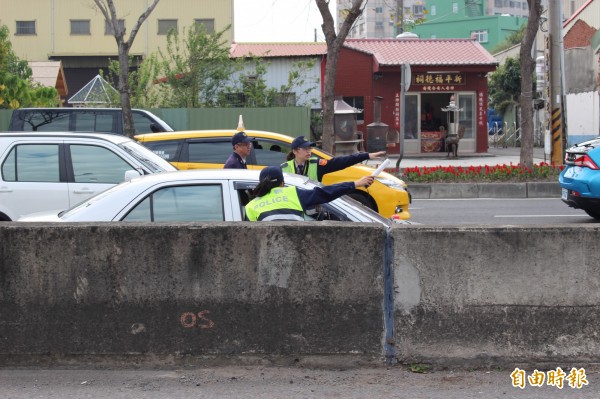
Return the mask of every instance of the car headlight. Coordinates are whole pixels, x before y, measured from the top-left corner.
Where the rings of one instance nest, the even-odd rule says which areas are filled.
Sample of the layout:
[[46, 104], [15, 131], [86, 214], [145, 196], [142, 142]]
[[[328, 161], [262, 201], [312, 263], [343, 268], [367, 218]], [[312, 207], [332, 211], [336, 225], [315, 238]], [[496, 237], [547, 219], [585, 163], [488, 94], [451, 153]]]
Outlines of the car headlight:
[[406, 190], [406, 183], [405, 183], [401, 180], [394, 180], [387, 178], [383, 178], [377, 177], [376, 180], [381, 183], [391, 188], [401, 190]]

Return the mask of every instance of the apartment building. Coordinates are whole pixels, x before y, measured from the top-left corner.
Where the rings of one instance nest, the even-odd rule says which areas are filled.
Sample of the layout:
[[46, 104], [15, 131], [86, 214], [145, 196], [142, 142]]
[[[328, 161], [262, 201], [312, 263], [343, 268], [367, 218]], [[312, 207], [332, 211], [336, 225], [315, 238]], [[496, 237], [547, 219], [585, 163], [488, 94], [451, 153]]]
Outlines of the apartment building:
[[[462, 0], [458, 1], [444, 0], [369, 0], [362, 14], [357, 20], [349, 33], [348, 38], [392, 38], [404, 31], [413, 31], [420, 22], [446, 22], [450, 20], [454, 22], [469, 18], [498, 16], [507, 17], [518, 17], [509, 21], [508, 26], [497, 18], [488, 18], [485, 23], [490, 22], [494, 31], [499, 32], [498, 36], [505, 37], [502, 31], [514, 31], [515, 27], [511, 26], [511, 22], [522, 23], [528, 16], [529, 10], [527, 0]], [[582, 6], [587, 0], [562, 0], [563, 15], [565, 20]], [[345, 9], [349, 8], [352, 0], [337, 0], [337, 20], [338, 28], [343, 23], [345, 16]], [[396, 21], [396, 11], [399, 7], [404, 9], [404, 19], [400, 26]], [[462, 36], [449, 36], [449, 32], [441, 31], [435, 37], [469, 37], [470, 31]], [[483, 39], [482, 44], [486, 43], [485, 27], [481, 31], [474, 29]], [[542, 6], [547, 10], [548, 0], [542, 0]], [[451, 28], [452, 34], [456, 34], [455, 28]], [[428, 38], [433, 34], [427, 30]]]
[[[362, 14], [357, 20], [349, 33], [348, 38], [393, 38], [399, 33], [407, 29], [404, 26], [396, 24], [396, 8], [404, 8], [404, 18], [403, 22], [411, 25], [417, 20], [425, 17], [426, 0], [369, 0]], [[345, 16], [344, 10], [350, 8], [351, 4], [351, 0], [337, 0], [337, 6], [336, 10], [338, 27], [343, 23]]]
[[[0, 15], [0, 24], [7, 26], [10, 30], [13, 49], [19, 58], [30, 61], [61, 61], [69, 89], [69, 95], [75, 93], [98, 74], [99, 69], [106, 69], [109, 59], [117, 59], [117, 46], [110, 28], [103, 15], [96, 7], [93, 0], [2, 0], [2, 11]], [[166, 49], [168, 31], [173, 28], [181, 33], [195, 24], [203, 24], [208, 31], [218, 31], [233, 23], [233, 0], [161, 0], [137, 33], [130, 55], [138, 62], [161, 48]], [[149, 0], [114, 0], [120, 23], [126, 28], [126, 39], [139, 17], [152, 2]], [[226, 37], [231, 41], [233, 28]]]

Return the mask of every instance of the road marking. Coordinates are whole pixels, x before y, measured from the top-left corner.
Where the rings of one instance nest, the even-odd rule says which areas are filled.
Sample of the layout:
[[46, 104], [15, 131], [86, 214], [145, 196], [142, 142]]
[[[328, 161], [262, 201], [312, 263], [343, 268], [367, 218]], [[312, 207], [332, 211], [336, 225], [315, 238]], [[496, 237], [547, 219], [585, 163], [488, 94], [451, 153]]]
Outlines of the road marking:
[[530, 218], [541, 217], [582, 217], [589, 218], [589, 216], [583, 215], [572, 214], [560, 215], [553, 214], [551, 215], [494, 215], [495, 218], [507, 218], [526, 217]]

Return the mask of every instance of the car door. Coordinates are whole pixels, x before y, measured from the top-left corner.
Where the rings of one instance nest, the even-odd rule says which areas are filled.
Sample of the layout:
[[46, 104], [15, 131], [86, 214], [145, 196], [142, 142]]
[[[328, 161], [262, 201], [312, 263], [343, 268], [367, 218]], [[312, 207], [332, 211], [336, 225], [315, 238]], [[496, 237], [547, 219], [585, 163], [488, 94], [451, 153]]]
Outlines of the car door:
[[99, 144], [89, 143], [79, 143], [71, 142], [66, 144], [65, 153], [67, 161], [66, 165], [69, 183], [68, 193], [70, 206], [73, 206], [83, 201], [93, 195], [124, 181], [126, 171], [131, 170], [136, 170], [139, 166], [109, 148]]
[[66, 171], [62, 148], [60, 142], [53, 142], [31, 143], [17, 141], [6, 151], [2, 159], [0, 189], [0, 210], [13, 220], [23, 215], [36, 212], [65, 209], [69, 207], [68, 185], [66, 179]]
[[170, 181], [148, 188], [134, 199], [117, 214], [113, 220], [129, 222], [212, 222], [240, 220], [239, 213], [239, 206], [236, 214], [232, 206], [232, 190], [227, 180], [210, 179], [206, 180], [181, 181], [177, 182]]

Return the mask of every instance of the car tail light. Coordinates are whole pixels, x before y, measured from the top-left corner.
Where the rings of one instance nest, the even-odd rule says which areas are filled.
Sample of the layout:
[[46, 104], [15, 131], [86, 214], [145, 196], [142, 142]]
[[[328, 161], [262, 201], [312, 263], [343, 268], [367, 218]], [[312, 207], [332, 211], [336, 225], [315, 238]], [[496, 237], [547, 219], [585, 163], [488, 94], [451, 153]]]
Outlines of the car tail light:
[[587, 167], [591, 169], [596, 170], [600, 169], [592, 159], [586, 154], [578, 154], [580, 155], [572, 154], [567, 154], [565, 157], [565, 162], [571, 165], [585, 167]]

